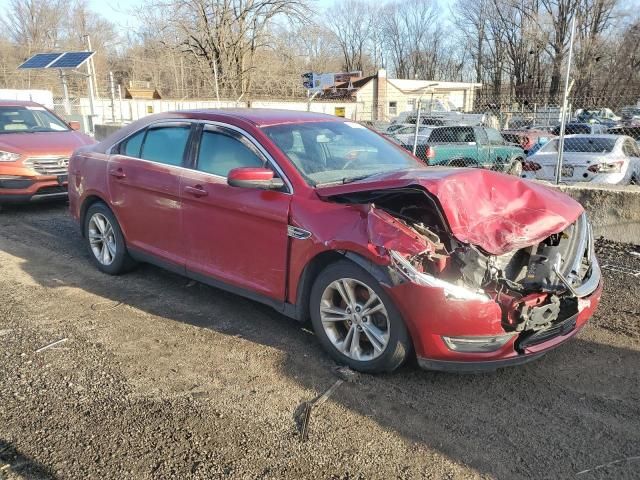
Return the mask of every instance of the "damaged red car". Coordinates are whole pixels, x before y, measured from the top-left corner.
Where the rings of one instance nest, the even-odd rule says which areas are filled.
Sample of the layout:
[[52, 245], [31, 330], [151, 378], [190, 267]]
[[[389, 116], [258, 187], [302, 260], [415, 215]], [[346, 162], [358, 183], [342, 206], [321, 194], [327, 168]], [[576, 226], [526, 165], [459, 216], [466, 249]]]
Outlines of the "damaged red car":
[[464, 372], [490, 370], [533, 360], [572, 337], [583, 327], [599, 303], [602, 285], [590, 224], [580, 204], [563, 194], [529, 181], [483, 169], [443, 169], [427, 167], [401, 148], [359, 124], [331, 116], [301, 112], [256, 109], [176, 112], [149, 116], [122, 129], [100, 143], [77, 151], [70, 160], [69, 196], [71, 212], [79, 223], [92, 261], [103, 273], [121, 274], [140, 262], [150, 262], [191, 278], [267, 304], [296, 320], [310, 321], [322, 346], [335, 360], [362, 372], [392, 371], [413, 355], [423, 368]]

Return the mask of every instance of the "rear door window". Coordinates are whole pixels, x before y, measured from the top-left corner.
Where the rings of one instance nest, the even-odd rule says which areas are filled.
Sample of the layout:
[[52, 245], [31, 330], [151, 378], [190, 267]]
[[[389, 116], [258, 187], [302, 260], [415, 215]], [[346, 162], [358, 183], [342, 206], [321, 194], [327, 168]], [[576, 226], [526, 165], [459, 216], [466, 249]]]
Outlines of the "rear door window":
[[191, 129], [188, 123], [183, 125], [160, 126], [148, 129], [142, 145], [141, 154], [141, 158], [163, 164], [175, 166], [182, 166]]

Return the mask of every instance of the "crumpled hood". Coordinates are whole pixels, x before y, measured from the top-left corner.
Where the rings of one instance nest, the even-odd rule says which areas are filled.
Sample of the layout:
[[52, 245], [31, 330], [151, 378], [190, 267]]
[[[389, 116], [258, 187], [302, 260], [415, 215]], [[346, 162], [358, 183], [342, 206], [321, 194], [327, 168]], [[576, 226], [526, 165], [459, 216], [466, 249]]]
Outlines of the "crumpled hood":
[[512, 176], [483, 169], [453, 169], [423, 168], [377, 175], [361, 181], [343, 185], [319, 187], [316, 192], [323, 198], [351, 193], [416, 186], [424, 189], [436, 198], [448, 223], [451, 233], [460, 241], [478, 246], [490, 254], [499, 255], [541, 242], [550, 235], [561, 231], [576, 221], [583, 211], [582, 206], [567, 195], [540, 184]]
[[0, 150], [18, 153], [25, 156], [46, 155], [70, 155], [73, 151], [79, 147], [96, 143], [92, 138], [80, 132], [69, 130], [71, 131], [51, 132], [40, 132], [6, 133], [0, 134]]

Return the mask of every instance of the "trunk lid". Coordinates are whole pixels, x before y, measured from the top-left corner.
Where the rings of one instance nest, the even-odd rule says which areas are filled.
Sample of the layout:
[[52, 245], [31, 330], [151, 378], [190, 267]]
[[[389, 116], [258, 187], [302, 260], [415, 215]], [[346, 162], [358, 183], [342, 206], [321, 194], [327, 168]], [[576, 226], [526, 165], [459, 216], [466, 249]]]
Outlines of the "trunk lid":
[[519, 178], [483, 169], [452, 169], [424, 168], [379, 174], [360, 181], [347, 184], [316, 187], [319, 197], [326, 199], [351, 193], [411, 187], [420, 188], [435, 197], [453, 235], [460, 241], [478, 246], [490, 254], [499, 255], [538, 243], [552, 234], [560, 232], [576, 221], [584, 210], [580, 204], [566, 195], [543, 185]]

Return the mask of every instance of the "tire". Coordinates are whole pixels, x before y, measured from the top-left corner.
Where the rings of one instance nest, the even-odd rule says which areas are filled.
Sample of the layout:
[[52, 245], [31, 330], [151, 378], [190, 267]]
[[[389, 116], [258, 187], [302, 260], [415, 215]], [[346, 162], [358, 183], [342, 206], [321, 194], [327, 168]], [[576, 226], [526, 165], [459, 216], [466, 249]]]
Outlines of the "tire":
[[136, 264], [127, 251], [125, 240], [118, 222], [110, 209], [103, 202], [96, 202], [89, 207], [85, 216], [83, 228], [84, 237], [89, 255], [95, 266], [101, 271], [110, 275], [119, 275], [132, 269]]
[[517, 158], [510, 164], [508, 169], [506, 173], [510, 175], [513, 175], [518, 177], [522, 177], [523, 169], [523, 161], [521, 158]]
[[[326, 267], [317, 277], [312, 288], [310, 298], [310, 315], [313, 328], [322, 346], [336, 362], [346, 365], [355, 370], [369, 373], [390, 372], [402, 365], [413, 349], [408, 332], [399, 312], [390, 298], [374, 277], [357, 265], [347, 260], [341, 260]], [[349, 315], [349, 305], [344, 300], [348, 287], [357, 299]], [[368, 309], [364, 309], [368, 301], [372, 301]], [[341, 284], [344, 294], [338, 290]], [[371, 315], [366, 315], [368, 310], [372, 310]], [[354, 312], [358, 307], [360, 313]]]

